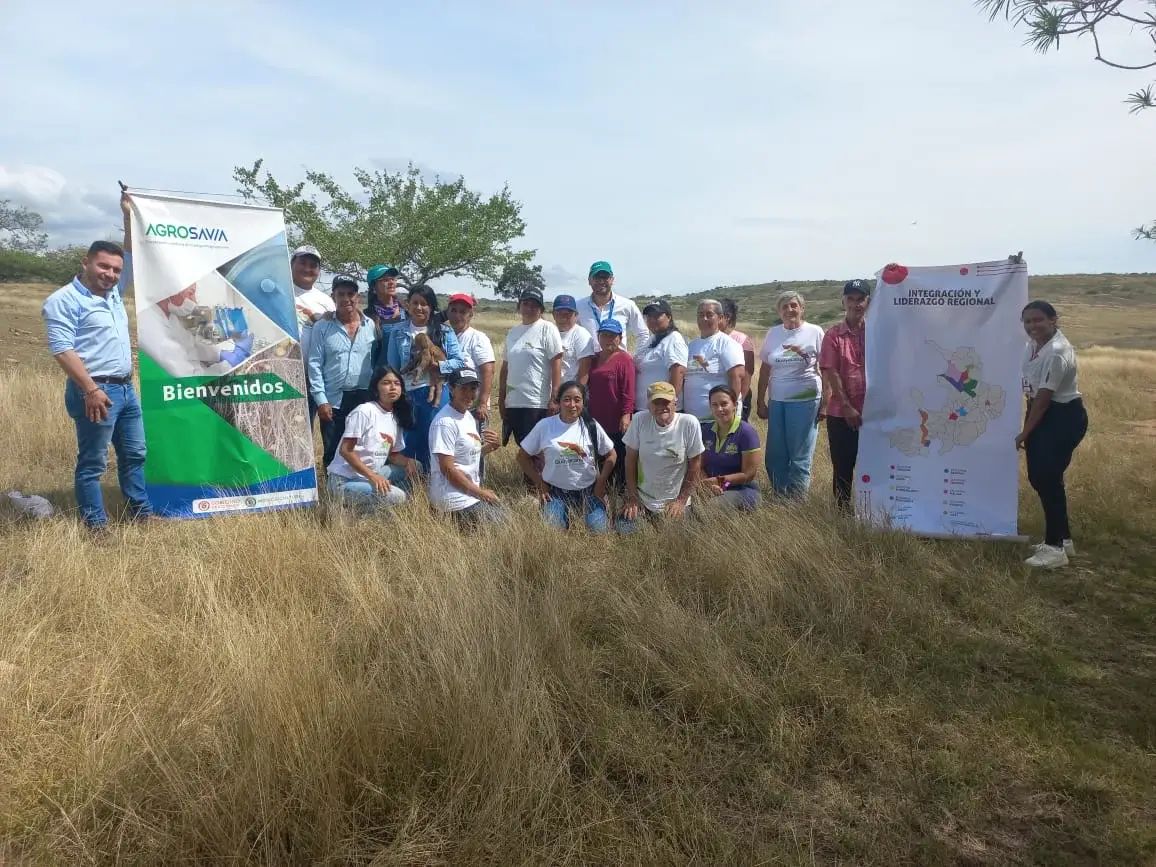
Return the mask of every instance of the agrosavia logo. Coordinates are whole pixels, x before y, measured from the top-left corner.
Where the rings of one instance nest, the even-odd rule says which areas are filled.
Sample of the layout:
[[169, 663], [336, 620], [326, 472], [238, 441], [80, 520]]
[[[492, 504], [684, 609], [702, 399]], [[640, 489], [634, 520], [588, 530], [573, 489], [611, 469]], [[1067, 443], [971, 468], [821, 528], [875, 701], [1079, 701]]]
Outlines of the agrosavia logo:
[[225, 229], [217, 227], [206, 227], [165, 223], [148, 223], [145, 233], [146, 237], [150, 237], [194, 241], [227, 243], [228, 239]]

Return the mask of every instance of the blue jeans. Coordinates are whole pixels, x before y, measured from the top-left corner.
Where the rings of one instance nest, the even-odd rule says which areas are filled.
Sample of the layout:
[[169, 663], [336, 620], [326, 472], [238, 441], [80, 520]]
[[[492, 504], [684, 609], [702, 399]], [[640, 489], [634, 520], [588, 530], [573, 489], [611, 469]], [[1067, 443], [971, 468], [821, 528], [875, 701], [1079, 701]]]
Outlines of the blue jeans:
[[559, 529], [568, 530], [570, 525], [570, 511], [576, 511], [582, 515], [587, 529], [593, 533], [606, 533], [609, 528], [609, 520], [604, 503], [593, 495], [593, 488], [574, 491], [561, 489], [550, 485], [549, 490], [551, 500], [541, 505], [542, 516], [548, 524]]
[[82, 520], [90, 527], [102, 527], [109, 521], [103, 504], [101, 478], [108, 466], [108, 446], [112, 444], [117, 456], [117, 474], [120, 488], [127, 502], [130, 515], [136, 520], [152, 514], [145, 487], [144, 470], [146, 447], [141, 408], [133, 384], [102, 384], [101, 388], [112, 402], [105, 421], [93, 423], [85, 415], [84, 398], [78, 386], [69, 380], [65, 389], [65, 406], [76, 427], [78, 454], [74, 477], [74, 490]]
[[403, 505], [407, 500], [406, 491], [409, 486], [404, 468], [391, 463], [382, 474], [391, 484], [390, 490], [385, 494], [379, 494], [368, 480], [360, 476], [354, 479], [347, 478], [331, 473], [327, 474], [327, 488], [334, 497], [361, 511], [371, 511], [377, 508]]
[[413, 429], [404, 431], [405, 446], [403, 454], [419, 461], [427, 474], [430, 470], [429, 429], [438, 411], [449, 402], [449, 389], [443, 382], [440, 398], [435, 406], [431, 406], [429, 402], [430, 387], [426, 386], [407, 392], [407, 396], [414, 408], [415, 425]]
[[765, 455], [766, 469], [775, 494], [801, 498], [805, 496], [809, 487], [813, 456], [817, 440], [817, 421], [819, 398], [807, 401], [769, 401], [768, 440]]

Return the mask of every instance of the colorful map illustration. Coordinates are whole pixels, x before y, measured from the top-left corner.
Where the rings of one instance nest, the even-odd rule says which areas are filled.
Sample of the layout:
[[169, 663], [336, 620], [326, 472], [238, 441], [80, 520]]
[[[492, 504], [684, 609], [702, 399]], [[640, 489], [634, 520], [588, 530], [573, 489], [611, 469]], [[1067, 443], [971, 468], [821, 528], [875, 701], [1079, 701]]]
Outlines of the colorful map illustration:
[[938, 408], [931, 408], [922, 390], [913, 387], [910, 394], [919, 416], [919, 425], [893, 431], [889, 436], [890, 445], [905, 455], [913, 457], [928, 455], [934, 441], [939, 441], [938, 455], [945, 454], [955, 448], [969, 446], [984, 434], [990, 421], [999, 417], [1007, 406], [1007, 393], [1001, 386], [982, 381], [982, 359], [973, 347], [959, 347], [950, 353], [932, 341], [926, 340], [944, 360], [942, 371], [936, 375], [936, 382], [945, 393], [943, 403]]

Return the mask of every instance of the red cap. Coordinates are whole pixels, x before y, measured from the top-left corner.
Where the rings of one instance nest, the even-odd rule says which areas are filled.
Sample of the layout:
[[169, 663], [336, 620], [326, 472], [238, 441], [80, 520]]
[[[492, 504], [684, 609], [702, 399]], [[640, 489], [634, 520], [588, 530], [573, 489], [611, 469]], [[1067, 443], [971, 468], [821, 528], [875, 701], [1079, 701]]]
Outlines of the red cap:
[[449, 299], [449, 303], [461, 302], [472, 308], [476, 305], [476, 301], [473, 296], [465, 293], [458, 293], [450, 296]]

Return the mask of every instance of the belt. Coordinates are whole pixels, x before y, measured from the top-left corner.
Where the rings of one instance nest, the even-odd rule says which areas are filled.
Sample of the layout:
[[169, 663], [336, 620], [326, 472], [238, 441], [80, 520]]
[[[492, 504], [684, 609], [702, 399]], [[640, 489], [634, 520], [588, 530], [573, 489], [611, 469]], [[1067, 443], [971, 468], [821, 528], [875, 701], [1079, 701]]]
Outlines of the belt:
[[130, 374], [129, 376], [95, 376], [91, 377], [93, 382], [100, 384], [128, 384], [132, 382], [132, 378]]

